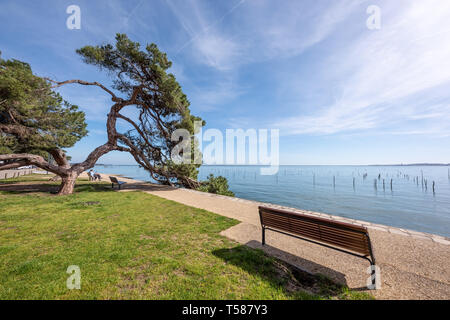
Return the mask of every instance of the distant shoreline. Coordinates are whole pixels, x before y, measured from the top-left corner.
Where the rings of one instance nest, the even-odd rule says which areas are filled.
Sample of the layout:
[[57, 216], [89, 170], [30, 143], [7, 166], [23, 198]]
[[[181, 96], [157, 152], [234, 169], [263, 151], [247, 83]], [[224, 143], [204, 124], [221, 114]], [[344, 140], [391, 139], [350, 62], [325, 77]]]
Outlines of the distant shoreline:
[[[450, 163], [447, 164], [443, 163], [414, 163], [410, 164], [373, 164], [347, 165], [321, 164], [323, 165], [305, 164], [281, 164], [278, 166], [352, 166], [356, 167], [371, 166], [384, 166], [388, 167], [399, 166], [446, 166], [446, 167], [450, 166]], [[201, 165], [206, 167], [211, 166], [224, 166], [228, 167], [232, 166], [239, 167], [245, 167], [262, 166], [264, 167], [269, 165], [253, 165], [245, 164], [239, 165], [217, 164], [203, 164]], [[134, 164], [96, 164], [96, 166], [138, 166], [140, 165]]]
[[370, 166], [450, 166], [450, 162], [449, 164], [439, 163], [417, 163], [415, 164], [400, 164], [382, 165], [383, 164], [379, 165], [377, 164], [371, 165], [367, 165]]

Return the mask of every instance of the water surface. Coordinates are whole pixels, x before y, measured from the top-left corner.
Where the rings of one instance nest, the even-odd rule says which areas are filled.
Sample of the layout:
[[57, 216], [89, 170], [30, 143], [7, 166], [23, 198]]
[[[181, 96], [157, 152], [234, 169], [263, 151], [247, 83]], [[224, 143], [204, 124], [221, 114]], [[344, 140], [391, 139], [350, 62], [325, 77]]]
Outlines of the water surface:
[[[240, 198], [272, 203], [302, 209], [326, 213], [354, 219], [442, 235], [450, 237], [450, 181], [447, 166], [281, 166], [277, 175], [269, 176], [260, 176], [260, 166], [201, 166], [199, 178], [203, 180], [208, 174], [221, 175], [228, 179], [231, 190]], [[137, 166], [95, 166], [96, 171], [117, 174], [141, 180], [151, 181], [147, 172]], [[432, 185], [435, 180], [435, 191], [433, 194]]]

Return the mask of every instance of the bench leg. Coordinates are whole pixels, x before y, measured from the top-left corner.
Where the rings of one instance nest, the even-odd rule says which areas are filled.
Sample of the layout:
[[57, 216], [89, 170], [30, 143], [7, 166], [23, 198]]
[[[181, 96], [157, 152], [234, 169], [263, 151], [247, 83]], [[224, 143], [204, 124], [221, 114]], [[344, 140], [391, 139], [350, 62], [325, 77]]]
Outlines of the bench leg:
[[121, 185], [119, 183], [118, 185], [118, 189], [120, 190], [121, 189]]
[[372, 284], [376, 290], [376, 274], [375, 265], [372, 261], [371, 265], [372, 271], [371, 276], [373, 276], [372, 279]]
[[265, 229], [263, 226], [262, 231], [262, 245], [265, 245]]
[[112, 189], [114, 189], [114, 184], [112, 184]]

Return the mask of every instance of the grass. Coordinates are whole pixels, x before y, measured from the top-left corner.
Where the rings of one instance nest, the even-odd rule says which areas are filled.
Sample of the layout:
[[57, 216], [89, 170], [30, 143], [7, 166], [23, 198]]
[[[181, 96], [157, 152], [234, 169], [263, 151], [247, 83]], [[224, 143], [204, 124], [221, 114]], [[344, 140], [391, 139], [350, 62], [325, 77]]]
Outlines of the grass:
[[[49, 193], [58, 183], [43, 182], [43, 178], [34, 175], [1, 181], [0, 187], [0, 299], [330, 299], [366, 299], [372, 297], [364, 293], [354, 292], [343, 286], [337, 285], [324, 277], [308, 275], [278, 260], [265, 255], [262, 251], [240, 245], [219, 235], [220, 231], [235, 225], [238, 221], [141, 192], [113, 192], [108, 183], [96, 183], [80, 180], [73, 195], [65, 196], [54, 196]], [[81, 268], [81, 290], [70, 290], [66, 288], [67, 267], [75, 264]], [[19, 192], [22, 187], [27, 191]]]

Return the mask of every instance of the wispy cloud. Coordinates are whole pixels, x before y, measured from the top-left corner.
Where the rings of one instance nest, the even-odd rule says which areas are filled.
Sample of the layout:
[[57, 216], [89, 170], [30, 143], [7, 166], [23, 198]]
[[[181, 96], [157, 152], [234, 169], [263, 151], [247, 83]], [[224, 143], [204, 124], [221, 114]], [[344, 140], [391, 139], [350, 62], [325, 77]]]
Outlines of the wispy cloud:
[[[273, 1], [237, 1], [224, 13], [214, 13], [197, 1], [174, 2], [174, 0], [166, 0], [166, 2], [178, 20], [180, 25], [186, 33], [187, 39], [178, 49], [177, 54], [189, 47], [202, 63], [221, 71], [228, 71], [238, 67], [243, 64], [277, 58], [297, 55], [325, 39], [350, 14], [361, 1], [351, 1], [347, 0], [327, 2], [313, 8], [308, 3], [299, 1], [291, 2], [285, 2], [274, 9]], [[227, 19], [226, 28], [221, 24]]]
[[219, 31], [219, 24], [229, 15], [245, 2], [245, 0], [238, 1], [228, 10], [220, 16], [209, 14], [205, 8], [197, 1], [186, 1], [174, 3], [170, 0], [166, 0], [167, 4], [188, 36], [186, 40], [175, 53], [178, 54], [188, 47], [193, 45], [195, 53], [199, 56], [199, 60], [210, 66], [219, 70], [229, 70], [232, 66], [240, 53], [240, 45], [232, 39], [232, 37]]
[[228, 102], [241, 95], [245, 94], [246, 88], [242, 87], [239, 77], [240, 68], [259, 62], [284, 58], [301, 54], [305, 50], [323, 41], [350, 14], [354, 11], [357, 1], [328, 2], [308, 12], [308, 4], [301, 2], [287, 2], [275, 9], [272, 1], [236, 1], [227, 3], [227, 7], [217, 10], [200, 1], [186, 1], [164, 0], [181, 27], [185, 34], [185, 40], [175, 54], [191, 57], [190, 61], [205, 65], [211, 69], [208, 78], [215, 78], [210, 83], [191, 89], [190, 96], [199, 110], [206, 111], [214, 110], [218, 105]]
[[224, 78], [219, 81], [205, 86], [195, 86], [190, 92], [190, 96], [192, 101], [196, 103], [193, 104], [193, 109], [197, 111], [212, 111], [217, 110], [220, 106], [224, 104], [229, 103], [234, 100], [241, 95], [245, 93], [246, 89], [247, 88], [239, 86], [232, 78]]
[[264, 59], [283, 58], [298, 55], [324, 40], [333, 32], [338, 30], [340, 24], [357, 8], [361, 1], [354, 1], [343, 0], [339, 1], [332, 1], [316, 2], [314, 7], [311, 3], [303, 1], [295, 1], [285, 2], [275, 9], [272, 1], [258, 1], [252, 2], [242, 20], [246, 21], [254, 39], [251, 48], [254, 49], [255, 47], [259, 49], [258, 59]]
[[[382, 2], [382, 29], [378, 31], [367, 31], [352, 41], [350, 46], [333, 52], [333, 57], [327, 59], [324, 64], [329, 71], [328, 77], [336, 79], [340, 82], [340, 91], [333, 104], [318, 107], [316, 111], [306, 115], [293, 116], [275, 121], [273, 125], [283, 128], [285, 134], [329, 134], [354, 130], [366, 130], [401, 124], [407, 129], [395, 131], [399, 133], [437, 132], [428, 127], [420, 130], [409, 130], [410, 121], [422, 119], [435, 119], [433, 123], [420, 123], [421, 126], [436, 126], [436, 120], [447, 123], [450, 118], [450, 106], [448, 102], [436, 104], [434, 100], [439, 99], [446, 101], [450, 98], [450, 91], [441, 89], [450, 82], [450, 32], [436, 32], [436, 30], [450, 30], [450, 3], [432, 0], [425, 2]], [[450, 132], [450, 125], [442, 125], [443, 130]], [[338, 68], [332, 68], [336, 61], [340, 62]]]

